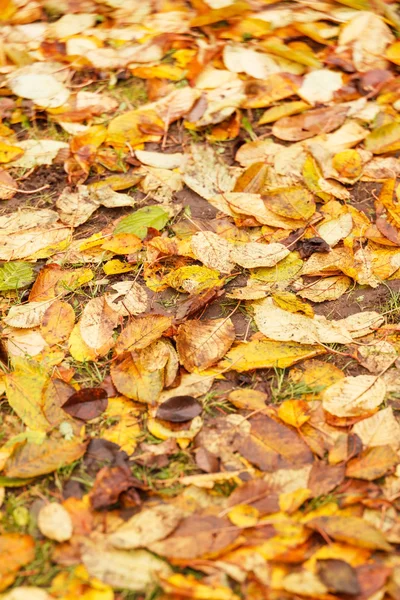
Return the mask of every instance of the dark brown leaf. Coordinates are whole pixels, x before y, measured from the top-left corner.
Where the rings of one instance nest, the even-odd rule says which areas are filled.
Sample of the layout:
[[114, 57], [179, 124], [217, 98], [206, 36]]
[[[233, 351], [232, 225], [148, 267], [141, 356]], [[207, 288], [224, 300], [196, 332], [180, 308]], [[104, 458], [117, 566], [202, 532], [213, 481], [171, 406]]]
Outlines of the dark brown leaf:
[[301, 240], [297, 243], [296, 248], [299, 252], [301, 258], [309, 258], [313, 254], [317, 252], [320, 253], [325, 253], [330, 252], [331, 248], [322, 238], [316, 237], [307, 239]]
[[62, 406], [63, 410], [73, 417], [77, 418], [84, 421], [88, 421], [97, 417], [107, 408], [108, 402], [108, 396], [106, 390], [102, 388], [84, 388], [73, 394]]
[[228, 506], [233, 507], [242, 504], [253, 506], [255, 508], [260, 512], [260, 515], [267, 514], [271, 514], [279, 511], [279, 497], [278, 493], [274, 492], [269, 484], [261, 479], [257, 479], [245, 483], [241, 486], [235, 489], [228, 499]]
[[94, 485], [89, 495], [90, 503], [95, 510], [106, 508], [118, 502], [120, 494], [133, 487], [134, 481], [128, 467], [124, 466], [116, 466], [114, 467], [103, 467], [98, 473], [95, 480]]
[[156, 415], [157, 418], [163, 420], [177, 423], [189, 421], [202, 413], [202, 404], [192, 396], [174, 396], [165, 401], [158, 407]]
[[355, 595], [360, 593], [361, 589], [358, 581], [356, 572], [350, 564], [342, 560], [336, 559], [317, 560], [317, 571], [319, 577], [329, 590], [335, 593], [339, 593], [351, 595]]

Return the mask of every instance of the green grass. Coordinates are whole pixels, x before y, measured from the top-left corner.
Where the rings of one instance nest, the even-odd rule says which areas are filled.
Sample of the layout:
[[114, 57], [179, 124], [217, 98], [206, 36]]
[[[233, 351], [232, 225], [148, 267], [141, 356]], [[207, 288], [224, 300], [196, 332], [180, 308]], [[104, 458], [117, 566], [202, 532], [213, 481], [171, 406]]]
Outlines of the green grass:
[[287, 369], [274, 368], [274, 375], [270, 381], [271, 401], [272, 404], [278, 404], [290, 399], [299, 399], [306, 395], [320, 393], [326, 386], [311, 386], [303, 382], [294, 382], [287, 378]]
[[400, 320], [400, 291], [393, 290], [387, 286], [388, 290], [388, 294], [387, 298], [379, 307], [379, 312], [384, 315], [388, 323], [398, 323]]
[[215, 416], [222, 413], [229, 413], [236, 412], [236, 408], [227, 400], [219, 397], [219, 395], [215, 392], [211, 391], [205, 395], [202, 401], [203, 410], [207, 415], [211, 416]]
[[34, 560], [23, 568], [19, 573], [14, 583], [14, 587], [25, 586], [33, 586], [41, 588], [48, 588], [56, 575], [60, 573], [73, 568], [71, 567], [60, 566], [52, 562], [52, 555], [54, 547], [53, 543], [46, 541], [41, 541], [36, 544], [36, 552]]

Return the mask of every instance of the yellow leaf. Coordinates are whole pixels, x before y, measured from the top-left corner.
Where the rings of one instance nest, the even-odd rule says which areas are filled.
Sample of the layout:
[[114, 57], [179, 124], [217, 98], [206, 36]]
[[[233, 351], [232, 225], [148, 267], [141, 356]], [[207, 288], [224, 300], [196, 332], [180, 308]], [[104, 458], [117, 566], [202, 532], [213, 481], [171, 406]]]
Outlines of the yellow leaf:
[[310, 219], [316, 209], [312, 194], [304, 188], [287, 187], [269, 191], [264, 195], [264, 199], [268, 208], [274, 212], [284, 217], [293, 219], [306, 220]]
[[362, 160], [360, 154], [356, 150], [352, 149], [347, 149], [335, 154], [332, 160], [332, 165], [334, 169], [338, 172], [340, 178], [354, 180], [361, 176], [362, 172], [363, 165]]
[[275, 304], [281, 308], [290, 312], [295, 313], [299, 312], [304, 314], [312, 318], [314, 314], [313, 308], [308, 304], [298, 299], [295, 294], [288, 292], [277, 292], [272, 295], [273, 300]]
[[338, 275], [330, 277], [325, 277], [315, 281], [310, 284], [305, 285], [298, 288], [297, 295], [301, 297], [317, 303], [320, 302], [336, 300], [342, 296], [349, 288], [352, 282], [350, 278], [344, 275]]
[[277, 413], [279, 418], [286, 423], [296, 428], [299, 428], [306, 422], [310, 419], [310, 408], [308, 403], [303, 400], [291, 399], [293, 400], [286, 400], [280, 405]]
[[304, 488], [299, 488], [291, 492], [286, 492], [279, 495], [279, 506], [281, 511], [290, 514], [294, 513], [305, 501], [312, 497], [312, 493], [310, 489]]
[[169, 64], [163, 64], [150, 67], [136, 67], [132, 70], [132, 74], [137, 77], [144, 79], [151, 79], [156, 78], [165, 79], [173, 81], [179, 81], [185, 77], [186, 71], [183, 69], [177, 66]]
[[62, 572], [55, 576], [51, 583], [50, 591], [51, 596], [59, 600], [74, 600], [79, 597], [82, 600], [114, 600], [114, 593], [112, 588], [95, 577], [90, 577], [89, 573], [84, 565], [78, 565], [70, 572]]
[[175, 350], [169, 340], [159, 339], [143, 349], [130, 353], [123, 354], [119, 360], [113, 362], [111, 368], [111, 376], [114, 384], [118, 391], [128, 397], [141, 402], [153, 404], [157, 401], [163, 388], [172, 384], [176, 376], [179, 364]]
[[[144, 142], [159, 141], [160, 137], [164, 132], [164, 123], [154, 110], [150, 110], [144, 111], [139, 109], [125, 112], [111, 120], [108, 126], [107, 143], [117, 148], [126, 148], [128, 143], [133, 147], [143, 144]], [[150, 131], [151, 129], [151, 133], [143, 133]]]
[[26, 478], [38, 476], [52, 472], [63, 466], [67, 465], [82, 457], [86, 450], [87, 442], [80, 437], [75, 436], [70, 441], [52, 434], [40, 444], [29, 442], [18, 446], [6, 463], [4, 474], [8, 477]]
[[136, 252], [142, 247], [142, 241], [136, 235], [128, 233], [120, 233], [122, 234], [117, 234], [102, 244], [102, 248], [110, 251], [116, 254], [123, 254], [121, 255], [130, 254]]
[[14, 160], [23, 154], [25, 152], [21, 148], [7, 144], [3, 142], [0, 142], [0, 163], [7, 163]]
[[0, 592], [9, 587], [14, 581], [21, 567], [33, 561], [35, 557], [35, 540], [29, 535], [24, 535], [17, 533], [6, 533], [0, 536]]
[[59, 344], [64, 342], [69, 338], [74, 326], [75, 318], [75, 314], [72, 306], [65, 302], [56, 299], [47, 309], [44, 314], [40, 326], [40, 333], [49, 345]]
[[344, 372], [334, 365], [330, 363], [312, 359], [304, 362], [299, 366], [291, 369], [289, 377], [294, 383], [303, 384], [309, 388], [311, 388], [310, 392], [303, 397], [308, 400], [316, 400], [321, 398], [321, 394], [324, 390], [345, 377]]
[[101, 432], [101, 437], [111, 442], [118, 444], [118, 446], [130, 456], [134, 451], [141, 433], [141, 428], [140, 423], [142, 410], [133, 404], [132, 401], [122, 396], [109, 399], [107, 408], [103, 415], [108, 425], [103, 428]]
[[145, 348], [161, 337], [164, 332], [172, 325], [172, 318], [167, 316], [154, 314], [156, 315], [147, 315], [140, 317], [133, 317], [122, 331], [116, 342], [115, 350], [116, 354], [121, 354], [127, 351], [132, 352], [136, 350]]
[[244, 389], [238, 389], [231, 392], [228, 397], [229, 401], [235, 406], [240, 409], [244, 409], [252, 411], [257, 410], [262, 410], [266, 408], [266, 401], [268, 398], [267, 394], [257, 390], [248, 388]]
[[196, 416], [191, 422], [187, 424], [188, 429], [181, 429], [176, 431], [168, 427], [168, 422], [160, 421], [154, 418], [148, 418], [147, 425], [148, 430], [151, 434], [159, 439], [166, 440], [172, 438], [179, 440], [192, 440], [199, 432], [202, 426], [203, 422], [200, 416]]
[[274, 73], [266, 79], [262, 81], [253, 81], [247, 92], [247, 98], [243, 103], [243, 108], [260, 108], [269, 106], [273, 103], [296, 94], [299, 86], [288, 74], [280, 73]]
[[238, 0], [223, 8], [219, 8], [212, 10], [208, 9], [206, 13], [193, 18], [190, 23], [190, 27], [201, 27], [239, 16], [251, 10], [248, 3], [242, 0]]
[[136, 265], [131, 265], [122, 261], [118, 259], [113, 259], [106, 262], [103, 266], [103, 270], [106, 275], [112, 275], [130, 272], [136, 269]]
[[239, 600], [239, 597], [228, 587], [221, 585], [211, 583], [209, 586], [201, 582], [192, 575], [183, 575], [177, 573], [162, 581], [163, 587], [168, 594], [171, 594], [171, 597], [181, 597], [192, 598], [198, 600]]
[[389, 152], [393, 152], [400, 149], [400, 122], [392, 122], [376, 128], [365, 138], [365, 148], [375, 154], [381, 154]]
[[230, 521], [235, 525], [242, 528], [250, 527], [254, 527], [257, 523], [260, 515], [258, 509], [252, 506], [244, 504], [241, 504], [230, 509], [227, 515]]
[[303, 262], [299, 257], [298, 252], [291, 252], [288, 256], [278, 263], [276, 266], [267, 268], [259, 268], [252, 271], [250, 277], [263, 282], [273, 284], [279, 289], [284, 289], [299, 273], [303, 267]]
[[240, 372], [261, 368], [272, 368], [276, 367], [283, 368], [290, 366], [301, 360], [325, 353], [325, 350], [309, 345], [299, 344], [292, 342], [282, 343], [263, 338], [261, 339], [254, 339], [249, 342], [236, 344], [226, 355], [223, 361], [219, 363], [219, 367], [225, 370], [232, 370]]
[[113, 344], [113, 340], [108, 343], [102, 348], [95, 350], [87, 345], [82, 338], [79, 324], [76, 324], [71, 333], [69, 340], [69, 351], [72, 357], [78, 362], [95, 361], [98, 357], [103, 356], [110, 350]]
[[339, 417], [366, 416], [372, 411], [376, 410], [383, 401], [386, 393], [386, 386], [383, 380], [371, 375], [360, 375], [352, 377], [346, 377], [338, 381], [324, 391], [322, 397], [323, 408], [331, 414]]
[[167, 285], [183, 293], [197, 294], [205, 290], [220, 286], [224, 282], [219, 277], [219, 272], [207, 267], [194, 265], [190, 266], [181, 267], [171, 272], [163, 279], [162, 283]]
[[396, 41], [387, 48], [386, 53], [386, 58], [397, 65], [400, 65], [400, 42]]
[[297, 63], [318, 69], [322, 68], [322, 63], [317, 58], [309, 47], [304, 44], [306, 51], [298, 50], [292, 48], [282, 43], [276, 38], [272, 38], [264, 41], [261, 45], [267, 52]]
[[323, 191], [320, 184], [320, 181], [322, 177], [322, 173], [319, 166], [313, 156], [309, 154], [303, 166], [303, 175], [304, 181], [308, 189], [313, 193], [323, 200], [327, 202], [333, 198], [332, 194]]
[[297, 114], [306, 110], [311, 107], [309, 104], [303, 101], [293, 101], [291, 102], [286, 102], [280, 105], [272, 107], [265, 111], [258, 123], [260, 125], [270, 123], [278, 120], [278, 119]]

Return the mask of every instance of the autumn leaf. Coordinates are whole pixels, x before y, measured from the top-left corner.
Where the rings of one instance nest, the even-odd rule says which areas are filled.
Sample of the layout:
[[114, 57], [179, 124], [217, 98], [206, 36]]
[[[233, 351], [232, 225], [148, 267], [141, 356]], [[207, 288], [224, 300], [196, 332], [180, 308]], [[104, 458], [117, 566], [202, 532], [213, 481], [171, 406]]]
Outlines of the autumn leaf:
[[235, 338], [235, 331], [232, 321], [229, 319], [219, 319], [207, 321], [198, 321], [188, 320], [179, 327], [176, 338], [178, 354], [181, 362], [190, 373], [197, 369], [201, 371], [216, 363], [227, 351], [231, 346]]
[[161, 315], [149, 315], [145, 316], [132, 318], [123, 330], [117, 340], [115, 348], [116, 354], [121, 354], [127, 351], [131, 352], [145, 348], [161, 337], [164, 332], [170, 327], [172, 323], [171, 318]]

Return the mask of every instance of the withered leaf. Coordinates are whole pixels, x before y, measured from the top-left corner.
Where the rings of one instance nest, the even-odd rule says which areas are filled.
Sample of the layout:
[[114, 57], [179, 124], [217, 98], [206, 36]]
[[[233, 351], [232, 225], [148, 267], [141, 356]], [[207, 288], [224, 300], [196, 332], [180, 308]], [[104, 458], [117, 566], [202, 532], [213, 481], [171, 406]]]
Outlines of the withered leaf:
[[346, 470], [346, 476], [372, 481], [384, 475], [399, 463], [399, 459], [396, 452], [393, 449], [391, 445], [385, 445], [381, 446], [376, 446], [368, 448], [355, 458], [349, 461]]
[[361, 589], [358, 581], [356, 572], [351, 565], [344, 561], [339, 559], [326, 559], [322, 560], [318, 560], [316, 564], [318, 575], [321, 580], [327, 587], [330, 592], [339, 593], [350, 595], [356, 595], [360, 593]]
[[96, 510], [102, 509], [111, 506], [117, 502], [121, 493], [127, 490], [134, 485], [134, 480], [129, 468], [126, 465], [118, 466], [104, 467], [98, 472], [92, 489], [89, 495], [91, 506]]
[[155, 553], [170, 559], [179, 559], [184, 561], [201, 557], [205, 557], [220, 552], [232, 544], [239, 534], [240, 530], [232, 525], [228, 519], [210, 515], [195, 514], [182, 520], [171, 536], [163, 540], [151, 544], [147, 547]]
[[368, 549], [389, 551], [393, 548], [386, 540], [384, 534], [361, 518], [350, 516], [327, 516], [317, 517], [307, 522], [307, 526], [317, 531], [321, 531], [335, 540]]
[[231, 318], [202, 321], [190, 320], [180, 325], [176, 339], [178, 352], [180, 360], [187, 370], [192, 372], [196, 369], [203, 370], [213, 365], [229, 350], [235, 338], [235, 330]]
[[107, 408], [108, 400], [107, 392], [102, 388], [84, 388], [72, 394], [62, 406], [63, 410], [71, 416], [84, 421], [88, 421], [97, 417]]
[[201, 414], [202, 410], [202, 406], [200, 402], [191, 396], [175, 396], [170, 398], [158, 406], [156, 417], [159, 419], [178, 423], [188, 421]]
[[250, 419], [251, 429], [250, 435], [241, 438], [239, 445], [239, 451], [244, 457], [263, 471], [272, 472], [278, 469], [285, 468], [297, 468], [313, 462], [313, 455], [299, 434], [289, 427], [280, 423], [265, 415], [257, 415]]

